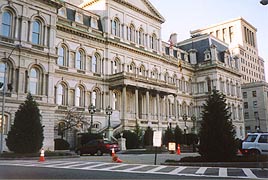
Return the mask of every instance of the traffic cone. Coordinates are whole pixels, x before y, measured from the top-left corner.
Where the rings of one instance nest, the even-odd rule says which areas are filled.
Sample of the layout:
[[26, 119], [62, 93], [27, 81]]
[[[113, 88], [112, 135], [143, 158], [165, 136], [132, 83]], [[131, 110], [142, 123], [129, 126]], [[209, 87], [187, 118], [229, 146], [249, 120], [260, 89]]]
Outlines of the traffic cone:
[[44, 162], [45, 160], [44, 153], [44, 149], [42, 147], [40, 155], [39, 162]]
[[181, 154], [180, 145], [179, 143], [177, 146], [177, 155], [180, 155]]
[[114, 162], [121, 163], [124, 162], [116, 155], [115, 154], [112, 158], [113, 163]]
[[111, 152], [111, 156], [114, 157], [115, 155], [115, 151], [113, 147], [111, 151], [113, 152]]

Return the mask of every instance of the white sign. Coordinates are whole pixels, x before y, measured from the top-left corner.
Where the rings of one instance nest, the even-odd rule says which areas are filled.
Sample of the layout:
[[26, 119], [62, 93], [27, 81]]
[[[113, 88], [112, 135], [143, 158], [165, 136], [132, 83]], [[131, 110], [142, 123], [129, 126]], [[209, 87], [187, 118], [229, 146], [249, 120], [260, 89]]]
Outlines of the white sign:
[[156, 147], [161, 147], [161, 146], [162, 142], [161, 144], [162, 136], [162, 131], [154, 131], [153, 138], [153, 146]]
[[172, 142], [169, 142], [168, 145], [168, 150], [171, 151], [175, 151], [176, 149], [176, 143]]

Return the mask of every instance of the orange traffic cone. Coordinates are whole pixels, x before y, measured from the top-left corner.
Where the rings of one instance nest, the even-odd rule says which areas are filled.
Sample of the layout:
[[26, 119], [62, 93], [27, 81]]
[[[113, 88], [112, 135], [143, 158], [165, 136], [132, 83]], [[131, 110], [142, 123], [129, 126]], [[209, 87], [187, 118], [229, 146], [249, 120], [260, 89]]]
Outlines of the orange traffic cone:
[[115, 154], [112, 158], [113, 162], [122, 163], [122, 160], [116, 155]]
[[44, 153], [44, 149], [42, 147], [40, 155], [39, 162], [44, 162], [45, 160]]
[[181, 154], [180, 145], [179, 143], [177, 146], [177, 155], [180, 155]]
[[111, 152], [111, 156], [114, 157], [115, 155], [115, 151], [113, 147], [111, 151], [113, 152]]

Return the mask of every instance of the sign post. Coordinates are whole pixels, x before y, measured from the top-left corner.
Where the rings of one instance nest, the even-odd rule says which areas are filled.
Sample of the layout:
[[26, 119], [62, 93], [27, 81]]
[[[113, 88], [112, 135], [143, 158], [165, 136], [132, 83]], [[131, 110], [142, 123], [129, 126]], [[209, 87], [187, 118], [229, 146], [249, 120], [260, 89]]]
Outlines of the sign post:
[[154, 165], [156, 165], [157, 153], [157, 147], [161, 147], [162, 133], [161, 131], [154, 131], [153, 138], [153, 145], [155, 148], [155, 158]]

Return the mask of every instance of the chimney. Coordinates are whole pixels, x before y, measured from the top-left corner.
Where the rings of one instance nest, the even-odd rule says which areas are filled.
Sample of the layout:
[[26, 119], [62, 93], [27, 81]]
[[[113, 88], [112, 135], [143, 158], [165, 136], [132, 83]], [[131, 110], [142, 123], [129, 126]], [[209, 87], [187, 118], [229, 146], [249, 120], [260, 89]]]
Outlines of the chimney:
[[214, 61], [218, 60], [217, 53], [217, 46], [215, 44], [211, 44], [210, 48], [211, 54], [211, 60]]
[[195, 49], [191, 49], [187, 52], [189, 52], [190, 59], [190, 63], [193, 64], [197, 64], [197, 52], [199, 52]]

